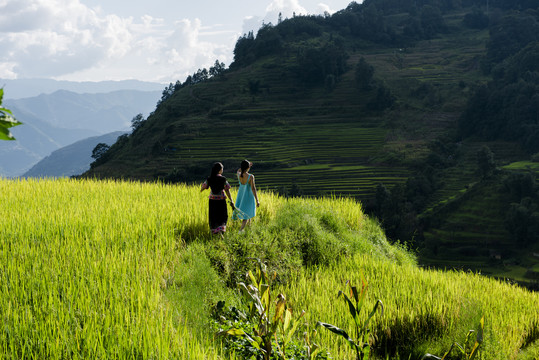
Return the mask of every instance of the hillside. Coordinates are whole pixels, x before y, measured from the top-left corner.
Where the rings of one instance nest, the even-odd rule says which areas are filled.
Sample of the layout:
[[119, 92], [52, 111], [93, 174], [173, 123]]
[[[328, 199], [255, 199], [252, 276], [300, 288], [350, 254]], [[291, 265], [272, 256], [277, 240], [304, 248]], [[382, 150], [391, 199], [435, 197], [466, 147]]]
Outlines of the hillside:
[[83, 138], [99, 134], [88, 130], [58, 128], [31, 114], [20, 110], [13, 110], [17, 118], [25, 124], [12, 131], [17, 140], [11, 141], [4, 141], [0, 142], [0, 153], [5, 154], [0, 161], [0, 175], [4, 177], [13, 177], [21, 175], [31, 167], [53, 151]]
[[[339, 193], [355, 196], [371, 195], [378, 183], [392, 184], [404, 181], [409, 174], [408, 165], [398, 157], [407, 155], [408, 161], [425, 156], [429, 142], [456, 125], [456, 119], [464, 108], [469, 88], [459, 88], [459, 82], [482, 77], [474, 65], [483, 49], [487, 34], [481, 30], [417, 43], [414, 48], [368, 47], [359, 51], [349, 51], [346, 69], [331, 90], [323, 86], [307, 86], [298, 78], [294, 55], [288, 58], [269, 56], [247, 66], [206, 82], [183, 88], [159, 107], [138, 134], [133, 134], [131, 142], [118, 149], [111, 160], [92, 173], [108, 176], [124, 176], [148, 180], [174, 175], [175, 168], [179, 171], [178, 180], [196, 181], [202, 179], [213, 162], [220, 159], [233, 171], [241, 159], [248, 158], [254, 162], [259, 185], [271, 190], [296, 183], [304, 195]], [[375, 79], [389, 88], [397, 96], [395, 108], [379, 111], [368, 109], [378, 88], [361, 92], [356, 85], [354, 67], [362, 56], [376, 68]], [[410, 89], [421, 88], [424, 81], [435, 88], [435, 96], [447, 96], [440, 105], [433, 108], [424, 105], [424, 94], [412, 95]], [[306, 41], [324, 42], [328, 34], [323, 34], [320, 38], [299, 41], [289, 45], [293, 48], [303, 46]], [[403, 60], [402, 66], [396, 66], [397, 57]], [[446, 53], [459, 53], [452, 58]], [[445, 72], [440, 72], [441, 62]], [[249, 89], [250, 84], [258, 89]]]
[[90, 164], [95, 160], [91, 156], [94, 148], [100, 143], [104, 143], [110, 146], [115, 143], [118, 137], [124, 134], [124, 132], [119, 131], [103, 135], [87, 138], [66, 146], [54, 151], [48, 156], [42, 159], [29, 170], [22, 175], [22, 177], [34, 177], [38, 178], [47, 177], [67, 177], [82, 174], [90, 168]]
[[[357, 4], [327, 17], [296, 17], [262, 27], [255, 36], [247, 33], [236, 43], [234, 63], [228, 69], [213, 76], [200, 70], [175, 87], [137, 131], [110, 149], [106, 160], [85, 175], [90, 176], [178, 182], [198, 182], [205, 178], [213, 162], [220, 161], [225, 164], [225, 174], [231, 179], [242, 158], [253, 160], [258, 187], [288, 196], [345, 195], [360, 199], [371, 214], [379, 217], [389, 237], [411, 243], [425, 264], [442, 267], [489, 268], [490, 275], [515, 277], [510, 271], [525, 255], [506, 252], [522, 244], [527, 255], [537, 246], [537, 239], [530, 236], [521, 241], [515, 226], [508, 231], [507, 220], [511, 203], [522, 201], [502, 194], [490, 200], [475, 194], [510, 191], [504, 184], [510, 172], [490, 170], [481, 174], [478, 154], [485, 146], [492, 153], [498, 168], [519, 160], [529, 160], [538, 142], [533, 120], [537, 83], [535, 55], [539, 17], [534, 2], [495, 1], [486, 10], [481, 2], [468, 1], [459, 6], [452, 2], [423, 1], [414, 6], [407, 2], [373, 0]], [[534, 268], [538, 262], [526, 255], [525, 273]], [[510, 104], [522, 104], [522, 112]], [[492, 114], [493, 123], [482, 113]], [[531, 205], [525, 209], [532, 214], [534, 210]]]

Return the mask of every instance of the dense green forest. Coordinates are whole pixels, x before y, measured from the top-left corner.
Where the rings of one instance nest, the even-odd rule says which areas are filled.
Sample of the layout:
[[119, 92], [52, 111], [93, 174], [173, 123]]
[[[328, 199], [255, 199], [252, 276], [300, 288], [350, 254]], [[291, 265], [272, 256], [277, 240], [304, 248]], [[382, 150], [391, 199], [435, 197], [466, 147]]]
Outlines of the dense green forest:
[[539, 277], [539, 238], [539, 189], [536, 180], [539, 146], [539, 6], [536, 1], [484, 0], [366, 0], [360, 4], [353, 2], [344, 10], [322, 16], [296, 16], [268, 24], [239, 38], [234, 49], [234, 61], [227, 67], [217, 60], [210, 69], [202, 69], [166, 87], [154, 112], [145, 120], [140, 114], [133, 118], [132, 134], [121, 136], [113, 146], [94, 149], [92, 169], [84, 176], [122, 178], [170, 182], [198, 182], [205, 178], [214, 160], [225, 163], [225, 175], [232, 177], [242, 158], [252, 159], [259, 186], [286, 196], [350, 196], [359, 199], [370, 214], [378, 218], [390, 239], [409, 243], [424, 265], [471, 268], [495, 276], [511, 278], [534, 287]]

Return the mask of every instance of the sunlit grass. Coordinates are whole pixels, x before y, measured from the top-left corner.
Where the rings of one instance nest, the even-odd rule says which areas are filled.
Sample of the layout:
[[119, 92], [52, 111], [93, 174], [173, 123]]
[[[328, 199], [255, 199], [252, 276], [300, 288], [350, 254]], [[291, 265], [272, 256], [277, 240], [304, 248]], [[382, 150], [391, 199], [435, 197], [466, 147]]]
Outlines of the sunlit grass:
[[[372, 256], [358, 255], [342, 261], [329, 269], [305, 271], [287, 285], [278, 289], [296, 301], [296, 310], [307, 310], [312, 326], [318, 321], [328, 322], [341, 327], [349, 333], [353, 333], [354, 321], [347, 315], [347, 309], [342, 301], [336, 301], [337, 291], [346, 289], [345, 282], [349, 280], [356, 285], [361, 284], [361, 275], [365, 276], [369, 285], [364, 319], [378, 299], [382, 300], [385, 310], [383, 316], [378, 315], [372, 318], [372, 329], [375, 338], [374, 347], [379, 354], [389, 354], [390, 358], [420, 358], [424, 352], [443, 354], [454, 341], [460, 341], [469, 329], [476, 329], [481, 317], [485, 315], [486, 333], [482, 359], [534, 359], [528, 355], [539, 351], [539, 315], [538, 310], [539, 294], [477, 274], [462, 272], [447, 272], [424, 270], [416, 266], [407, 264], [400, 265], [386, 260], [374, 260]], [[342, 342], [335, 342], [335, 335], [320, 329], [321, 343], [328, 348], [335, 358], [351, 358], [353, 352]], [[532, 342], [527, 344], [530, 334], [535, 334]], [[522, 351], [526, 349], [526, 357]]]
[[[211, 306], [218, 300], [237, 301], [234, 290], [225, 287], [223, 277], [215, 266], [212, 251], [222, 249], [222, 254], [262, 256], [275, 268], [293, 271], [281, 278], [280, 289], [297, 309], [306, 309], [310, 322], [323, 321], [348, 329], [352, 326], [346, 315], [347, 310], [334, 300], [347, 278], [359, 284], [362, 272], [369, 283], [367, 310], [380, 298], [386, 309], [383, 316], [372, 318], [376, 354], [382, 358], [414, 358], [423, 352], [442, 353], [484, 314], [486, 333], [484, 359], [531, 359], [537, 355], [539, 333], [538, 294], [470, 273], [425, 271], [415, 265], [414, 257], [400, 247], [390, 245], [376, 222], [364, 216], [361, 205], [352, 200], [334, 197], [317, 199], [286, 199], [269, 192], [260, 192], [261, 203], [255, 223], [246, 235], [237, 235], [238, 223], [231, 223], [224, 240], [210, 237], [207, 223], [207, 193], [201, 193], [196, 186], [151, 184], [147, 183], [59, 179], [55, 180], [0, 180], [2, 195], [0, 238], [0, 358], [13, 359], [210, 359], [229, 358], [220, 349], [207, 325]], [[320, 328], [320, 344], [331, 351], [334, 360], [351, 358], [347, 346]], [[286, 259], [303, 246], [317, 246], [314, 251], [329, 245], [341, 249], [330, 257], [323, 253], [305, 253], [296, 260]], [[316, 265], [305, 267], [306, 261]], [[236, 258], [230, 261], [248, 261]]]
[[0, 330], [0, 352], [8, 358], [16, 359], [23, 358], [189, 358], [196, 354], [209, 358], [216, 357], [215, 352], [200, 338], [181, 325], [182, 321], [165, 300], [164, 295], [168, 279], [174, 278], [175, 272], [182, 271], [176, 258], [178, 251], [178, 235], [187, 229], [205, 229], [201, 195], [183, 186], [168, 187], [150, 184], [62, 180], [52, 181], [11, 181], [1, 180], [0, 188], [3, 195], [1, 208], [0, 285], [1, 289], [0, 304], [2, 323]]

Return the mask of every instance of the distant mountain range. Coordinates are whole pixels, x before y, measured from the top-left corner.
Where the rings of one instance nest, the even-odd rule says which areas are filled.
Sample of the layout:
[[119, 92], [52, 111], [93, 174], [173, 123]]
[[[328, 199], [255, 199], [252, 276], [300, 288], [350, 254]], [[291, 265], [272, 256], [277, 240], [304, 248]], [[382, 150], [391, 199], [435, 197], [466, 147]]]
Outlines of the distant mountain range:
[[[24, 123], [24, 116], [31, 115], [40, 119], [55, 127], [69, 129], [88, 130], [95, 133], [102, 134], [114, 131], [129, 129], [132, 118], [139, 113], [147, 114], [154, 109], [161, 93], [157, 91], [152, 92], [132, 90], [120, 90], [106, 93], [88, 94], [81, 94], [65, 90], [58, 90], [51, 94], [44, 94], [29, 98], [5, 100], [5, 106], [12, 110], [18, 119]], [[23, 114], [17, 117], [16, 113]]]
[[[133, 81], [124, 82], [76, 83], [38, 80], [34, 83], [30, 80], [0, 80], [4, 85], [5, 96], [3, 105], [12, 111], [14, 116], [24, 124], [14, 128], [12, 132], [17, 140], [0, 142], [0, 176], [15, 177], [22, 175], [42, 159], [58, 149], [84, 139], [119, 131], [126, 132], [130, 130], [131, 119], [141, 112], [145, 117], [155, 109], [156, 104], [161, 96], [161, 90], [155, 90], [159, 84], [145, 83]], [[23, 98], [16, 98], [21, 88], [26, 88], [29, 95], [38, 91], [53, 91], [52, 93]], [[139, 84], [143, 90], [131, 89]], [[92, 91], [105, 91], [101, 93], [82, 93]], [[77, 92], [58, 88], [64, 86]], [[117, 89], [123, 85], [129, 89]]]
[[119, 131], [103, 135], [91, 137], [81, 140], [52, 152], [51, 154], [40, 161], [21, 177], [67, 177], [81, 174], [88, 170], [91, 162], [93, 162], [91, 155], [93, 150], [97, 144], [104, 143], [110, 146], [115, 142], [119, 136], [126, 132]]
[[44, 94], [50, 94], [59, 90], [65, 90], [77, 93], [105, 93], [122, 90], [153, 91], [161, 91], [165, 86], [164, 84], [134, 80], [114, 81], [87, 82], [58, 81], [50, 79], [0, 79], [0, 87], [4, 87], [4, 99], [15, 99], [32, 97]]

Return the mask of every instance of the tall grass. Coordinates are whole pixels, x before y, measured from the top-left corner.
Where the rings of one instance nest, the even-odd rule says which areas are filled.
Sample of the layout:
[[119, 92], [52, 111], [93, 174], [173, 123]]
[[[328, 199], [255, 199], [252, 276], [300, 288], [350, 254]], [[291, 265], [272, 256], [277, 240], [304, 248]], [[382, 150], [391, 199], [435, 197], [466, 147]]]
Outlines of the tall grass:
[[1, 225], [0, 268], [0, 313], [2, 326], [0, 330], [0, 353], [7, 358], [49, 358], [53, 359], [80, 358], [122, 359], [127, 358], [217, 358], [216, 352], [204, 340], [181, 325], [184, 320], [176, 313], [163, 294], [182, 267], [177, 256], [181, 243], [178, 235], [189, 229], [204, 229], [202, 200], [198, 193], [182, 186], [169, 187], [136, 183], [127, 183], [61, 180], [51, 181], [11, 181], [1, 180], [0, 188], [3, 195], [0, 213]]
[[[371, 329], [375, 339], [373, 348], [381, 358], [420, 359], [425, 352], [443, 355], [454, 341], [462, 341], [468, 330], [478, 328], [481, 317], [485, 315], [485, 341], [483, 345], [483, 359], [537, 359], [539, 355], [539, 294], [474, 273], [425, 270], [410, 264], [400, 264], [366, 255], [356, 254], [326, 269], [318, 270], [314, 269], [302, 271], [295, 279], [279, 289], [295, 300], [297, 309], [306, 310], [311, 322], [322, 321], [337, 325], [351, 333], [354, 325], [353, 320], [345, 314], [347, 310], [342, 302], [335, 301], [338, 290], [344, 290], [345, 282], [360, 283], [362, 275], [368, 280], [368, 287], [364, 318], [379, 298], [384, 302], [384, 316], [374, 316], [371, 321]], [[353, 358], [349, 348], [342, 343], [335, 342], [334, 336], [328, 332], [320, 332], [321, 342], [326, 345], [335, 358]]]
[[[247, 257], [259, 257], [280, 274], [278, 284], [294, 306], [308, 311], [307, 316], [314, 323], [319, 320], [350, 329], [345, 310], [334, 299], [347, 278], [357, 283], [362, 272], [369, 282], [368, 300], [382, 299], [386, 309], [383, 317], [373, 319], [374, 348], [378, 357], [407, 358], [425, 351], [442, 353], [484, 314], [486, 326], [485, 359], [537, 358], [539, 333], [538, 296], [512, 286], [471, 274], [426, 271], [417, 267], [413, 256], [402, 247], [389, 244], [377, 223], [365, 217], [359, 204], [349, 199], [284, 199], [271, 193], [261, 192], [261, 203], [255, 223], [243, 234], [237, 234], [238, 224], [232, 224], [224, 239], [210, 236], [207, 223], [207, 194], [189, 186], [126, 182], [58, 179], [54, 180], [0, 180], [2, 203], [0, 213], [0, 359], [218, 359], [233, 356], [222, 352], [207, 327], [211, 305], [224, 298], [230, 304], [239, 303], [232, 286], [252, 264]], [[346, 346], [320, 330], [321, 342], [336, 360], [350, 358]]]

